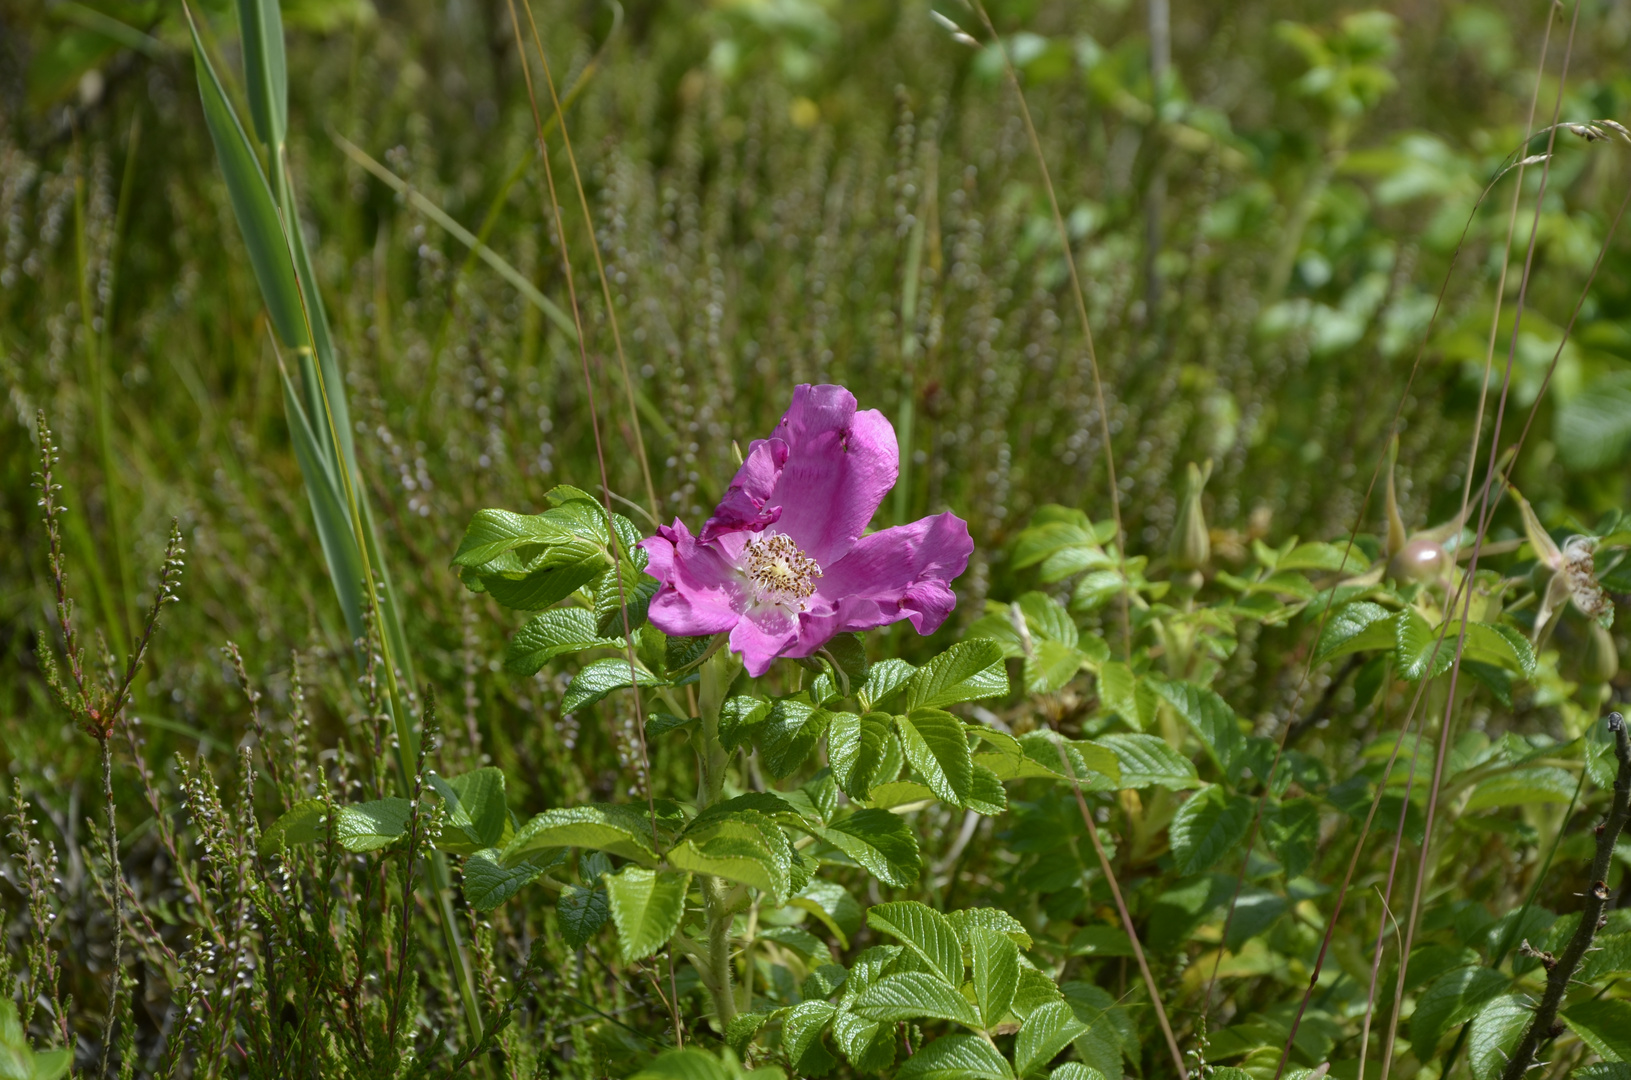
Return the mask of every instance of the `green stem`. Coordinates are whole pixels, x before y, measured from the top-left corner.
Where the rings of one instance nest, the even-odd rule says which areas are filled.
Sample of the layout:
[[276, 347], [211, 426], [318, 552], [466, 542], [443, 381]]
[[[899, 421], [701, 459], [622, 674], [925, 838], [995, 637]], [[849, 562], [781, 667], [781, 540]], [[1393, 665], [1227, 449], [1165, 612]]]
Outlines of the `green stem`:
[[[699, 812], [717, 803], [723, 794], [726, 771], [732, 754], [720, 743], [719, 724], [723, 703], [741, 664], [728, 650], [720, 649], [703, 662], [700, 670], [699, 701], [700, 725], [698, 806]], [[700, 874], [698, 880], [704, 902], [704, 915], [707, 932], [706, 953], [701, 973], [712, 1000], [722, 1034], [737, 1011], [732, 982], [731, 933], [733, 917], [729, 901], [729, 885], [718, 877]]]
[[[98, 448], [104, 477], [104, 505], [120, 590], [117, 606], [107, 609], [109, 628], [116, 649], [121, 653], [128, 651], [127, 639], [134, 633], [132, 614], [135, 605], [119, 488], [112, 447], [111, 422], [105, 358], [95, 328], [85, 204], [85, 184], [82, 176], [76, 176], [74, 187], [74, 215], [79, 303]], [[111, 318], [110, 312], [104, 312], [104, 319]]]
[[704, 901], [708, 935], [707, 946], [707, 968], [704, 979], [713, 1001], [721, 1032], [725, 1031], [736, 1014], [736, 1006], [732, 985], [730, 934], [732, 919], [727, 896], [727, 887], [721, 879], [704, 874], [699, 879]]

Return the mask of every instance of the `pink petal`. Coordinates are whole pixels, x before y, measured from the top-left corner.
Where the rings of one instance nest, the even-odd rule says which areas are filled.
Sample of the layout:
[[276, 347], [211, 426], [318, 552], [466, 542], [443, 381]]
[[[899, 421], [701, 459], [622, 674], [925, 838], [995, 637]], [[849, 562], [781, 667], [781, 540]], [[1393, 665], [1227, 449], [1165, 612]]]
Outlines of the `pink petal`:
[[949, 583], [965, 570], [974, 547], [965, 522], [949, 512], [902, 526], [886, 529], [860, 539], [843, 559], [824, 569], [810, 611], [802, 616], [799, 647], [786, 655], [809, 656], [836, 633], [870, 629], [907, 619], [920, 634], [931, 634], [940, 627], [957, 602]]
[[778, 608], [768, 608], [748, 612], [742, 616], [731, 631], [729, 642], [731, 650], [741, 655], [748, 674], [756, 678], [762, 676], [776, 659], [784, 654], [799, 640], [799, 623], [788, 613]]
[[672, 527], [660, 527], [656, 535], [640, 542], [649, 557], [646, 572], [663, 584], [651, 603], [648, 615], [651, 623], [664, 633], [673, 636], [698, 636], [729, 631], [740, 619], [735, 607], [741, 598], [740, 578], [733, 566], [716, 547], [699, 543], [677, 518]]
[[704, 525], [700, 537], [704, 543], [710, 542], [723, 532], [735, 530], [759, 531], [778, 520], [783, 509], [778, 505], [766, 506], [789, 455], [789, 445], [780, 439], [754, 440], [747, 456], [713, 515]]
[[878, 410], [857, 411], [855, 397], [841, 385], [797, 386], [789, 409], [773, 432], [771, 440], [785, 443], [789, 451], [765, 506], [781, 506], [779, 529], [824, 567], [843, 558], [863, 532], [899, 474], [899, 452], [894, 429]]

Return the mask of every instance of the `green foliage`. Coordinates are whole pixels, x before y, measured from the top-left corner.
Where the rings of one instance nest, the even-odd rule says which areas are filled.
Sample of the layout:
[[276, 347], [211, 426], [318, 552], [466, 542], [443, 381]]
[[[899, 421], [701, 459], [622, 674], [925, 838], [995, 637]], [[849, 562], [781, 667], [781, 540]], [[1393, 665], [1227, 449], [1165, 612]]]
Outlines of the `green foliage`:
[[[860, 1], [611, 11], [546, 3], [536, 8], [611, 280], [603, 300], [547, 91], [535, 84], [563, 214], [542, 199], [535, 124], [502, 10], [244, 0], [235, 9], [93, 2], [8, 11], [0, 40], [0, 129], [0, 362], [17, 415], [48, 405], [63, 429], [74, 493], [64, 529], [79, 617], [122, 652], [137, 623], [129, 551], [175, 513], [199, 555], [197, 591], [173, 611], [111, 748], [117, 876], [95, 795], [98, 746], [61, 723], [54, 571], [35, 542], [27, 425], [4, 427], [1, 758], [20, 783], [7, 852], [0, 1076], [123, 1070], [165, 1076], [987, 1077], [1101, 1080], [1173, 1074], [1135, 942], [1182, 1049], [1225, 1080], [1319, 1067], [1349, 1077], [1364, 1016], [1402, 1036], [1394, 1071], [1481, 1080], [1500, 1074], [1580, 905], [1582, 852], [1617, 771], [1599, 705], [1623, 698], [1626, 400], [1625, 251], [1615, 246], [1567, 341], [1563, 327], [1613, 212], [1598, 140], [1559, 135], [1505, 417], [1542, 402], [1512, 477], [1535, 502], [1501, 501], [1473, 577], [1460, 493], [1491, 325], [1504, 351], [1514, 315], [1490, 311], [1509, 188], [1473, 203], [1522, 140], [1518, 42], [1540, 41], [1539, 11], [1426, 10], [1419, 41], [1383, 12], [1319, 13], [1237, 5], [1175, 14], [1173, 68], [1153, 80], [1136, 5], [994, 5], [991, 13], [1032, 104], [1097, 333], [1090, 372], [1062, 249], [987, 33], [947, 7], [983, 47], [967, 53], [920, 9]], [[926, 642], [902, 628], [834, 638], [823, 652], [748, 679], [719, 638], [667, 638], [648, 623], [647, 518], [699, 523], [796, 381], [841, 381], [898, 420], [903, 479], [877, 527], [948, 508], [969, 519], [979, 547], [948, 627]], [[1612, 913], [1567, 995], [1551, 1055], [1592, 1080], [1620, 1078], [1631, 926]], [[1401, 582], [1376, 536], [1378, 499], [1348, 537], [1373, 465], [1398, 430], [1402, 516], [1446, 552], [1435, 578]], [[1564, 111], [1622, 109], [1623, 26], [1585, 9]], [[395, 185], [348, 165], [325, 131], [380, 148]], [[1583, 580], [1540, 564], [1575, 534], [1594, 540]], [[1101, 377], [1122, 488], [1113, 511], [1098, 433]], [[413, 767], [430, 699], [442, 702], [448, 739]], [[1414, 355], [1446, 273], [1446, 304], [1417, 376]], [[1328, 919], [1336, 919], [1322, 979], [1299, 1014]], [[1428, 841], [1421, 911], [1408, 899]], [[1597, 576], [1607, 613], [1573, 584]], [[582, 382], [574, 301], [592, 374]]]

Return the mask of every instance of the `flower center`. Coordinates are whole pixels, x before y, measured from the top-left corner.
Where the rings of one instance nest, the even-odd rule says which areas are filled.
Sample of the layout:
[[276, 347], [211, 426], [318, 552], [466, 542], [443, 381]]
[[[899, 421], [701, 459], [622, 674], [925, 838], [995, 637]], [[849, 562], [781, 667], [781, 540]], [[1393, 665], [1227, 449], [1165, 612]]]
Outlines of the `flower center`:
[[744, 570], [757, 591], [760, 602], [784, 606], [803, 612], [806, 600], [815, 592], [814, 579], [822, 577], [821, 567], [786, 536], [779, 534], [759, 537], [749, 541], [744, 553]]

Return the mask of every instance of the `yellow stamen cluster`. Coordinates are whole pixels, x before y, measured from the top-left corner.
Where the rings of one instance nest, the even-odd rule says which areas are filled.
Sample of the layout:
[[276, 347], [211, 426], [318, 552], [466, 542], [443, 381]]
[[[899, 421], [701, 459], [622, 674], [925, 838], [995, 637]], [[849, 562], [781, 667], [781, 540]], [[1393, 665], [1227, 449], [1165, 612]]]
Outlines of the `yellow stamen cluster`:
[[789, 607], [797, 611], [804, 610], [805, 602], [815, 591], [814, 580], [822, 576], [821, 567], [786, 536], [777, 534], [750, 540], [744, 553], [744, 566], [747, 576], [757, 589], [760, 601]]

